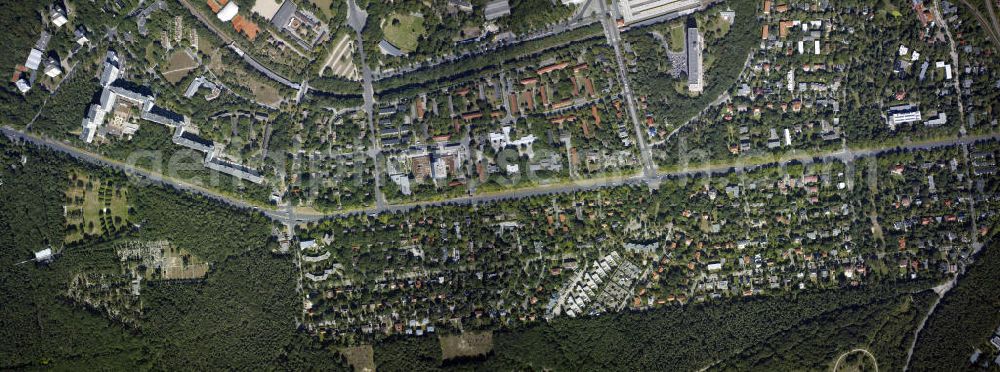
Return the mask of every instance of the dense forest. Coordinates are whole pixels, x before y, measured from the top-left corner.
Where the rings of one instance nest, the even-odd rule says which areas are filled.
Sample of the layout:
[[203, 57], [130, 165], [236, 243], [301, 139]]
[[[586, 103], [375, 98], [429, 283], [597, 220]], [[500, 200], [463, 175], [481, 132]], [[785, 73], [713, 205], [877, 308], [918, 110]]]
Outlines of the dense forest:
[[[271, 255], [270, 222], [260, 214], [228, 208], [209, 200], [160, 187], [129, 183], [124, 175], [78, 163], [65, 156], [0, 139], [0, 192], [5, 196], [0, 211], [0, 291], [6, 295], [0, 311], [0, 331], [8, 341], [0, 345], [0, 369], [48, 366], [64, 369], [103, 367], [111, 369], [150, 368], [167, 365], [184, 369], [242, 369], [269, 366], [288, 369], [347, 368], [331, 345], [325, 345], [296, 327], [299, 304], [295, 291], [296, 269], [290, 257]], [[592, 318], [560, 319], [547, 324], [494, 334], [494, 352], [481, 359], [444, 363], [436, 337], [396, 338], [375, 348], [375, 365], [384, 370], [487, 369], [579, 369], [656, 370], [668, 365], [680, 369], [826, 369], [843, 352], [861, 346], [876, 354], [881, 369], [896, 370], [902, 368], [914, 328], [934, 298], [928, 280], [833, 291], [801, 292], [778, 297], [757, 297], [638, 313], [628, 312]], [[50, 245], [58, 249], [63, 235], [62, 205], [66, 176], [72, 168], [128, 186], [133, 230], [111, 238], [166, 239], [212, 263], [205, 281], [147, 283], [143, 290], [144, 311], [139, 328], [124, 327], [67, 300], [66, 284], [75, 273], [116, 264], [112, 241], [93, 241], [64, 249], [52, 264], [18, 263], [29, 259], [32, 252]], [[914, 369], [951, 369], [964, 364], [972, 347], [985, 347], [998, 322], [997, 297], [991, 293], [998, 279], [1000, 253], [991, 245], [937, 309], [920, 338], [913, 361]]]
[[622, 370], [660, 370], [666, 365], [678, 370], [693, 370], [709, 367], [716, 369], [805, 370], [827, 369], [840, 354], [855, 347], [868, 347], [879, 356], [880, 369], [884, 362], [892, 370], [901, 369], [906, 356], [904, 345], [911, 338], [913, 321], [929, 305], [931, 293], [915, 287], [875, 287], [853, 290], [804, 293], [785, 297], [752, 299], [721, 304], [696, 305], [636, 313], [609, 314], [595, 318], [562, 319], [530, 329], [494, 334], [494, 352], [483, 360], [466, 361], [458, 364], [442, 363], [436, 339], [398, 339], [375, 349], [376, 366], [389, 370], [406, 369], [408, 365], [418, 369], [458, 369], [517, 370], [525, 369], [580, 370], [591, 369]]
[[692, 97], [670, 88], [676, 80], [661, 70], [660, 65], [669, 61], [664, 50], [656, 39], [651, 36], [651, 27], [638, 28], [626, 33], [627, 40], [633, 43], [638, 54], [647, 53], [637, 59], [637, 72], [629, 78], [636, 84], [636, 93], [647, 97], [650, 103], [649, 108], [656, 116], [676, 125], [682, 124], [693, 117], [733, 86], [742, 71], [749, 54], [757, 44], [758, 38], [756, 32], [760, 30], [760, 21], [752, 16], [758, 3], [750, 1], [730, 1], [718, 6], [718, 9], [729, 7], [738, 14], [729, 32], [719, 40], [709, 41], [704, 52], [706, 56], [714, 56], [714, 64], [705, 74], [705, 89], [700, 95]]
[[[91, 369], [97, 366], [110, 369], [152, 368], [156, 366], [170, 366], [188, 369], [243, 369], [269, 365], [298, 370], [320, 365], [335, 368], [340, 366], [337, 354], [317, 345], [310, 336], [296, 331], [295, 267], [289, 257], [271, 255], [269, 247], [270, 224], [262, 215], [222, 207], [215, 202], [155, 186], [142, 186], [126, 182], [125, 176], [74, 162], [66, 156], [13, 143], [0, 137], [0, 191], [5, 197], [0, 209], [0, 292], [4, 293], [4, 305], [0, 307], [0, 331], [7, 342], [0, 344], [0, 369], [39, 367], [45, 365], [62, 369]], [[50, 246], [59, 251], [63, 234], [62, 202], [66, 177], [70, 169], [81, 170], [128, 185], [136, 228], [126, 234], [129, 239], [167, 239], [212, 263], [207, 279], [193, 283], [154, 283], [143, 288], [144, 313], [139, 329], [130, 329], [107, 320], [98, 313], [70, 303], [65, 293], [70, 278], [78, 272], [116, 265], [112, 241], [95, 241], [66, 248], [50, 264], [18, 263], [32, 258], [32, 252]]]
[[975, 263], [969, 267], [969, 271], [950, 292], [945, 295], [926, 324], [917, 342], [911, 364], [912, 370], [952, 370], [969, 365], [969, 358], [977, 348], [986, 354], [979, 361], [992, 362], [993, 358], [987, 358], [995, 349], [989, 343], [990, 338], [1000, 325], [1000, 297], [997, 293], [997, 285], [1000, 281], [1000, 247], [995, 243], [984, 248]]

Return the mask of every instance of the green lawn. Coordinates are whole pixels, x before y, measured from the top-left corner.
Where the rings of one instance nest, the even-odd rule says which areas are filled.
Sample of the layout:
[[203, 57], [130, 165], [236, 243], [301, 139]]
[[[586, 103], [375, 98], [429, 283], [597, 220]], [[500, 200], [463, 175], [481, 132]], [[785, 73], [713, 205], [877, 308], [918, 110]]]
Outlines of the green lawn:
[[411, 52], [417, 49], [418, 43], [418, 38], [426, 32], [423, 25], [424, 21], [422, 17], [411, 15], [393, 14], [384, 21], [383, 28], [384, 38], [405, 52]]
[[[74, 172], [76, 180], [71, 178], [66, 193], [68, 201], [66, 205], [67, 212], [66, 221], [66, 226], [77, 226], [73, 229], [67, 228], [64, 242], [69, 243], [83, 239], [87, 235], [102, 235], [109, 232], [110, 228], [120, 229], [126, 225], [128, 216], [127, 190], [123, 188], [116, 192], [114, 186], [105, 183], [98, 179], [89, 177], [85, 174]], [[86, 187], [88, 183], [92, 183], [90, 187]], [[115, 221], [116, 217], [120, 220]]]
[[318, 7], [318, 8], [322, 10], [324, 14], [328, 17], [334, 17], [335, 15], [331, 8], [332, 8], [333, 0], [311, 0], [309, 1]]
[[669, 38], [669, 46], [672, 52], [679, 52], [684, 50], [685, 40], [686, 40], [685, 35], [686, 30], [682, 23], [678, 23], [670, 27]]
[[731, 26], [727, 21], [725, 21], [719, 12], [706, 14], [704, 18], [699, 20], [699, 27], [700, 31], [705, 38], [707, 43], [716, 40], [720, 39], [728, 33]]

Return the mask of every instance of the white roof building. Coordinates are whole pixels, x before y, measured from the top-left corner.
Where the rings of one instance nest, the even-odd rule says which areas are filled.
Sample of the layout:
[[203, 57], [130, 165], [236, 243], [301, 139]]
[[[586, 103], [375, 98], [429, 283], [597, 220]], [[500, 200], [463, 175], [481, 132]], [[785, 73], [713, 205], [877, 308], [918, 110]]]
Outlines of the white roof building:
[[948, 64], [943, 61], [937, 61], [936, 63], [936, 67], [939, 68], [943, 68], [945, 69], [946, 79], [951, 81], [952, 77], [952, 65]]
[[676, 12], [680, 12], [694, 10], [701, 6], [701, 0], [619, 0], [619, 6], [624, 22], [627, 24]]
[[398, 57], [402, 56], [406, 54], [401, 50], [390, 42], [388, 40], [382, 39], [378, 45], [380, 52], [386, 55], [395, 56], [393, 57]]
[[34, 252], [36, 262], [46, 262], [51, 261], [52, 256], [52, 252], [51, 248], [47, 248], [37, 252]]
[[101, 85], [106, 87], [118, 79], [120, 72], [119, 68], [115, 65], [110, 63], [106, 63], [103, 70], [100, 81]]
[[97, 131], [97, 128], [103, 125], [106, 113], [99, 104], [91, 104], [88, 114], [82, 121], [83, 128], [80, 139], [88, 143], [92, 142]]
[[439, 157], [434, 161], [432, 166], [433, 172], [433, 177], [436, 179], [442, 179], [446, 178], [448, 174], [447, 170], [448, 170], [447, 164], [443, 158]]
[[63, 25], [68, 22], [65, 12], [60, 6], [56, 5], [57, 6], [53, 6], [52, 10], [50, 13], [50, 18], [52, 22], [57, 28]]
[[239, 9], [235, 2], [236, 1], [230, 1], [227, 5], [222, 8], [217, 14], [218, 19], [224, 22], [228, 22], [232, 20], [237, 14]]
[[84, 27], [80, 25], [74, 32], [75, 41], [80, 45], [83, 45], [89, 41], [89, 40], [86, 35], [86, 31]]
[[50, 59], [46, 64], [44, 69], [44, 73], [48, 76], [54, 78], [58, 76], [63, 72], [58, 61], [54, 59]]
[[921, 112], [916, 106], [907, 104], [908, 105], [902, 105], [891, 107], [887, 112], [889, 128], [894, 130], [896, 125], [917, 122], [922, 120]]
[[32, 49], [29, 54], [28, 58], [25, 63], [26, 67], [32, 70], [37, 70], [41, 63], [43, 54], [40, 50], [36, 49]]
[[703, 48], [704, 44], [702, 36], [697, 28], [692, 27], [687, 29], [687, 41], [688, 83], [688, 88], [690, 92], [699, 93], [703, 91], [704, 87], [703, 58]]
[[23, 79], [16, 80], [15, 84], [18, 89], [21, 93], [26, 93], [31, 89], [30, 85], [27, 80]]
[[404, 174], [394, 174], [390, 176], [391, 180], [400, 187], [400, 190], [402, 194], [407, 196], [412, 194], [410, 182], [408, 177]]
[[939, 126], [943, 125], [947, 123], [947, 115], [945, 112], [941, 112], [923, 123], [927, 126]]

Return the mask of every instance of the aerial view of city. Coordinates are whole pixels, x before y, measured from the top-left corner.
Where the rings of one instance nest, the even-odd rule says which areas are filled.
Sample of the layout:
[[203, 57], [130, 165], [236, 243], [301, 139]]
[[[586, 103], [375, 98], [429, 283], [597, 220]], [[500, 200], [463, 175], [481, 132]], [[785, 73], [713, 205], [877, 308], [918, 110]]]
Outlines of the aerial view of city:
[[0, 370], [314, 370], [393, 371], [465, 370], [624, 371], [1000, 371], [1000, 0], [30, 0], [6, 4], [0, 63], [10, 77], [0, 93]]

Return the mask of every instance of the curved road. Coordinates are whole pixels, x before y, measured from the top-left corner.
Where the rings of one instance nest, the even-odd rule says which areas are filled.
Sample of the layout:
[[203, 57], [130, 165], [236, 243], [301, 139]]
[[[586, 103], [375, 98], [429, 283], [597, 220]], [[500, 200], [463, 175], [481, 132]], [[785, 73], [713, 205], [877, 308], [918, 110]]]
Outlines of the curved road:
[[294, 89], [300, 89], [301, 85], [293, 82], [276, 72], [268, 68], [240, 49], [232, 38], [225, 33], [219, 30], [213, 22], [209, 19], [200, 11], [193, 6], [186, 0], [179, 0], [179, 2], [193, 14], [201, 23], [218, 37], [230, 48], [248, 63], [252, 67], [273, 80]]
[[0, 131], [9, 138], [19, 140], [67, 154], [81, 161], [114, 168], [158, 184], [167, 185], [217, 200], [241, 209], [259, 209], [268, 217], [283, 223], [301, 223], [365, 213], [370, 214], [408, 211], [416, 208], [445, 205], [464, 205], [516, 199], [535, 196], [592, 190], [623, 185], [637, 185], [670, 179], [703, 175], [719, 175], [737, 171], [750, 171], [759, 168], [817, 159], [846, 161], [899, 151], [925, 150], [973, 143], [986, 140], [1000, 140], [1000, 133], [932, 141], [892, 147], [858, 150], [849, 149], [819, 154], [802, 154], [786, 157], [779, 161], [747, 165], [733, 164], [711, 165], [661, 173], [655, 176], [636, 175], [587, 180], [516, 190], [462, 197], [443, 200], [391, 205], [325, 213], [269, 209], [213, 190], [107, 158], [97, 154], [56, 141], [25, 133], [9, 127], [1, 127]]
[[868, 349], [859, 348], [847, 352], [841, 355], [838, 359], [833, 368], [833, 371], [836, 372], [839, 366], [845, 357], [850, 354], [857, 352], [861, 352], [865, 354], [871, 358], [873, 362], [874, 366], [875, 372], [878, 372], [879, 368], [878, 367], [877, 360], [872, 353], [867, 350]]

